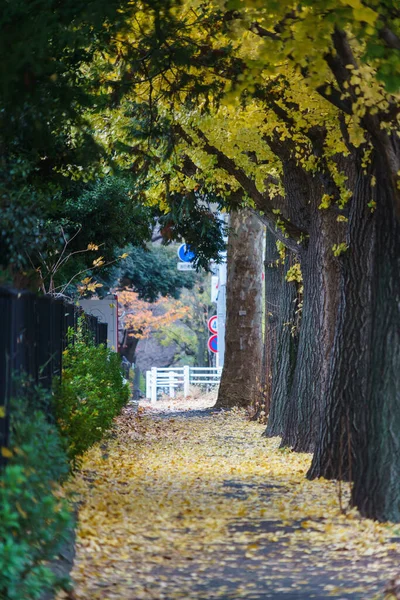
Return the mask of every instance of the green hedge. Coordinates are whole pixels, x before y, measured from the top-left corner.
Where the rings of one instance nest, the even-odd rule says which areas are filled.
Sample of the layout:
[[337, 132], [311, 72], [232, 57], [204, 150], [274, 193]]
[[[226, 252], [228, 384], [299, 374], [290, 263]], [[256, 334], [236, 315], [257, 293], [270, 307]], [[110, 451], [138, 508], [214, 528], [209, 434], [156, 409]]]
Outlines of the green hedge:
[[122, 382], [120, 356], [103, 346], [96, 346], [78, 336], [74, 344], [70, 344], [64, 353], [63, 362], [63, 373], [61, 382], [55, 389], [55, 412], [62, 436], [66, 439], [68, 457], [74, 468], [78, 464], [81, 456], [88, 448], [101, 439], [104, 434], [111, 426], [114, 418], [130, 398], [130, 390], [128, 385]]
[[[71, 514], [67, 500], [60, 496], [60, 487], [58, 483], [69, 474], [69, 466], [64, 446], [56, 426], [48, 421], [43, 411], [38, 409], [33, 403], [34, 394], [29, 390], [28, 398], [19, 396], [11, 401], [11, 422], [10, 457], [7, 465], [0, 477], [0, 596], [2, 600], [26, 600], [37, 599], [45, 590], [59, 588], [63, 582], [58, 579], [44, 563], [53, 559], [60, 549], [71, 525]], [[35, 387], [39, 401], [46, 397], [46, 393]], [[25, 383], [23, 392], [28, 390]]]
[[60, 493], [60, 484], [79, 463], [79, 459], [86, 450], [101, 438], [130, 396], [129, 386], [123, 383], [120, 366], [120, 357], [103, 346], [95, 346], [79, 332], [74, 344], [70, 344], [64, 354], [62, 382], [57, 384], [52, 395], [25, 379], [18, 381], [16, 397], [11, 401], [11, 436], [9, 449], [3, 451], [10, 455], [7, 466], [0, 475], [0, 600], [38, 600], [44, 592], [66, 586], [67, 582], [59, 579], [46, 564], [56, 557], [69, 533], [72, 521], [69, 502]]

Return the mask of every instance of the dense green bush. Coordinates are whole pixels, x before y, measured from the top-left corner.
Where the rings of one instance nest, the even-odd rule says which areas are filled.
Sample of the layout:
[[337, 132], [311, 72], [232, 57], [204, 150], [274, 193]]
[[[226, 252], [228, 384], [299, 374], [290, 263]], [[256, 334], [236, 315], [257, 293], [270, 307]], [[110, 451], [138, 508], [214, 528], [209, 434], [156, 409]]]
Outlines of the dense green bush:
[[69, 344], [64, 353], [62, 382], [57, 385], [55, 392], [55, 411], [60, 430], [67, 443], [67, 451], [69, 459], [74, 467], [78, 464], [79, 458], [90, 446], [101, 439], [105, 431], [109, 429], [114, 418], [128, 401], [130, 394], [129, 386], [123, 382], [119, 355], [102, 345], [96, 346], [79, 333], [74, 342]]
[[62, 583], [45, 564], [56, 556], [64, 542], [71, 524], [71, 515], [67, 500], [61, 497], [59, 483], [69, 473], [69, 466], [63, 443], [56, 427], [41, 409], [48, 405], [51, 399], [50, 395], [39, 388], [25, 382], [19, 386], [17, 397], [11, 401], [11, 434], [8, 464], [0, 476], [0, 599], [5, 600], [31, 600], [39, 598], [45, 590], [58, 588]]
[[130, 393], [129, 386], [123, 383], [120, 366], [120, 357], [103, 346], [95, 346], [79, 331], [74, 343], [70, 344], [64, 354], [62, 382], [57, 384], [54, 397], [25, 378], [16, 383], [16, 391], [10, 405], [11, 433], [9, 449], [2, 449], [9, 458], [7, 466], [0, 475], [0, 600], [36, 600], [47, 590], [54, 590], [67, 584], [55, 575], [46, 564], [56, 557], [69, 533], [72, 521], [68, 500], [62, 497], [60, 484], [77, 464], [80, 456], [110, 428], [113, 419], [128, 400]]

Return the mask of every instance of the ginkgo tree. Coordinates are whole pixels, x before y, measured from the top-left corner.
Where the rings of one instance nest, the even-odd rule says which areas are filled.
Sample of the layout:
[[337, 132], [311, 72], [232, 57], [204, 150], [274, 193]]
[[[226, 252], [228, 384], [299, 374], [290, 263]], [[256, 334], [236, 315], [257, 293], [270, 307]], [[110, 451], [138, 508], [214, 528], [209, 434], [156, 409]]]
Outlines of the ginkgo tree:
[[[398, 99], [399, 80], [399, 13], [391, 2], [336, 1], [265, 4], [247, 1], [182, 3], [140, 15], [118, 42], [119, 63], [112, 63], [102, 85], [130, 95], [120, 120], [126, 133], [124, 153], [128, 149], [148, 172], [149, 198], [167, 205], [172, 195], [200, 189], [220, 195], [228, 207], [239, 189], [247, 203], [300, 262], [304, 289], [302, 316], [296, 365], [281, 424], [283, 442], [301, 450], [317, 447], [310, 475], [354, 478], [353, 499], [367, 516], [399, 519], [398, 484], [400, 476], [395, 467], [398, 439], [391, 431], [400, 418], [397, 378], [399, 371], [399, 187]], [[168, 26], [158, 31], [158, 52], [149, 33], [165, 17]]]
[[[2, 224], [2, 243], [14, 277], [15, 257], [23, 256], [24, 236], [16, 236], [15, 222], [27, 223], [30, 244], [39, 244], [37, 206], [51, 212], [58, 191], [71, 188], [71, 182], [119, 170], [134, 174], [143, 184], [135, 193], [142, 206], [157, 206], [164, 235], [169, 241], [183, 235], [197, 244], [199, 263], [206, 265], [209, 255], [221, 249], [220, 228], [210, 206], [215, 201], [228, 210], [245, 206], [261, 220], [280, 244], [281, 259], [302, 288], [300, 329], [292, 361], [282, 360], [284, 385], [278, 385], [277, 369], [272, 380], [270, 421], [266, 432], [282, 434], [282, 443], [298, 450], [316, 450], [309, 476], [354, 479], [353, 499], [365, 515], [399, 520], [399, 447], [400, 409], [398, 375], [400, 371], [399, 257], [400, 253], [399, 145], [400, 11], [392, 0], [306, 0], [299, 3], [250, 0], [165, 1], [149, 0], [138, 3], [125, 2], [99, 3], [97, 12], [78, 5], [56, 13], [47, 2], [39, 3], [36, 18], [48, 15], [42, 28], [35, 27], [31, 7], [15, 3], [7, 9], [2, 43], [17, 48], [2, 79]], [[289, 349], [282, 308], [275, 360], [279, 349]], [[33, 52], [26, 52], [26, 30], [31, 34]], [[288, 297], [283, 291], [279, 303], [286, 308]]]
[[[341, 260], [341, 297], [323, 407], [327, 421], [319, 430], [319, 439], [311, 475], [345, 476], [354, 479], [353, 497], [365, 514], [398, 519], [398, 474], [393, 459], [399, 441], [392, 428], [399, 420], [398, 374], [399, 286], [398, 272], [400, 249], [399, 208], [400, 204], [399, 185], [400, 150], [397, 139], [399, 106], [399, 12], [391, 2], [357, 2], [302, 3], [294, 9], [282, 4], [272, 18], [260, 13], [255, 3], [247, 3], [248, 12], [244, 21], [251, 22], [250, 28], [277, 50], [275, 54], [289, 61], [318, 94], [339, 110], [342, 138], [346, 144], [354, 173], [348, 177], [352, 194], [348, 202], [348, 224], [346, 228], [346, 252]], [[347, 450], [347, 461], [343, 455], [343, 449]]]
[[[296, 160], [291, 154], [290, 126], [282, 119], [275, 100], [282, 91], [287, 97], [287, 102], [292, 102], [293, 90], [285, 88], [285, 81], [296, 74], [288, 68], [286, 77], [269, 82], [272, 108], [268, 104], [269, 97], [252, 99], [245, 108], [234, 100], [210, 112], [204, 112], [201, 107], [188, 111], [179, 106], [174, 109], [174, 120], [171, 124], [171, 135], [175, 137], [175, 152], [167, 159], [158, 151], [158, 161], [149, 173], [150, 197], [168, 199], [174, 192], [187, 193], [201, 185], [231, 199], [239, 189], [249, 197], [258, 215], [272, 227], [275, 235], [297, 254], [301, 254], [305, 281], [304, 313], [310, 316], [303, 320], [301, 349], [310, 354], [309, 360], [299, 360], [298, 386], [292, 388], [296, 404], [303, 400], [303, 432], [299, 434], [299, 422], [281, 424], [281, 433], [285, 433], [284, 443], [295, 445], [300, 449], [310, 449], [314, 436], [309, 434], [317, 425], [317, 410], [319, 395], [320, 355], [313, 340], [317, 337], [312, 329], [319, 322], [314, 313], [321, 310], [317, 303], [321, 303], [322, 293], [317, 294], [306, 278], [315, 277], [314, 261], [308, 256], [316, 253], [316, 242], [307, 243], [310, 232], [308, 213], [312, 212], [315, 221], [312, 227], [314, 238], [321, 238], [320, 220], [324, 218], [336, 221], [338, 215], [328, 211], [323, 212], [316, 210], [326, 199], [321, 182], [310, 211], [309, 203], [310, 197], [309, 189], [318, 185], [314, 176], [316, 162], [310, 140], [300, 128], [295, 134], [298, 154], [304, 156], [304, 166], [296, 165]], [[308, 126], [318, 122], [322, 109], [330, 119], [329, 140], [337, 138], [336, 110], [314, 94], [314, 111], [309, 115], [309, 102], [303, 100], [303, 114], [308, 115]], [[337, 261], [330, 249], [343, 243], [342, 229], [339, 225], [332, 230], [331, 239], [322, 238], [325, 248], [325, 261]], [[336, 193], [342, 197], [348, 193], [341, 179], [336, 186]], [[292, 188], [290, 201], [281, 194], [285, 185]], [[159, 109], [161, 121], [165, 120], [169, 107]], [[285, 215], [285, 202], [294, 217], [290, 221]], [[297, 411], [288, 411], [288, 416], [302, 415]], [[334, 292], [339, 288], [335, 280], [331, 287]], [[303, 116], [304, 127], [307, 127], [307, 116]], [[314, 393], [310, 395], [310, 385], [314, 385]], [[301, 98], [301, 90], [297, 90], [297, 97]], [[331, 269], [333, 279], [337, 270]], [[297, 76], [297, 85], [302, 85]], [[141, 126], [136, 120], [136, 129]], [[315, 305], [309, 309], [310, 301]], [[320, 345], [324, 338], [319, 336]], [[164, 183], [168, 178], [168, 188]], [[323, 282], [319, 279], [320, 289]], [[146, 132], [144, 124], [142, 134]]]

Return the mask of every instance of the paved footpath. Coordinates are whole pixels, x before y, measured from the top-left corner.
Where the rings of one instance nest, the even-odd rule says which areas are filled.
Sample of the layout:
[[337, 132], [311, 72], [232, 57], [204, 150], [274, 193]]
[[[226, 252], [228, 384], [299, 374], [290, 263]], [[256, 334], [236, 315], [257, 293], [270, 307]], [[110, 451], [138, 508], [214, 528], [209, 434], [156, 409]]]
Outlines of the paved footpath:
[[[119, 420], [115, 433], [103, 444], [90, 451], [74, 486], [81, 496], [81, 502], [76, 564], [73, 572], [76, 598], [87, 600], [173, 600], [177, 599], [192, 600], [259, 600], [273, 598], [284, 600], [323, 599], [383, 599], [385, 583], [399, 571], [400, 528], [361, 519], [354, 510], [341, 515], [337, 485], [333, 482], [309, 482], [304, 478], [311, 457], [278, 449], [278, 441], [262, 438], [263, 425], [247, 422], [239, 412], [216, 413], [211, 410], [161, 413], [141, 413], [138, 418], [128, 409]], [[346, 503], [346, 490], [342, 490], [342, 505]]]

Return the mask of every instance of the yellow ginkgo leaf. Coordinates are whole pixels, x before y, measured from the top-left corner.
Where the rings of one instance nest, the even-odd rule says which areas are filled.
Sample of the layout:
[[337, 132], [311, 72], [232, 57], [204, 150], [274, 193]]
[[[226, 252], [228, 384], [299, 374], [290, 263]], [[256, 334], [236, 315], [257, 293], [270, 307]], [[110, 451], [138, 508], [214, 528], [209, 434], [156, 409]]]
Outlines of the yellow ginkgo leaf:
[[12, 458], [13, 456], [13, 454], [11, 450], [10, 450], [6, 447], [2, 447], [1, 450], [1, 455], [5, 458]]

